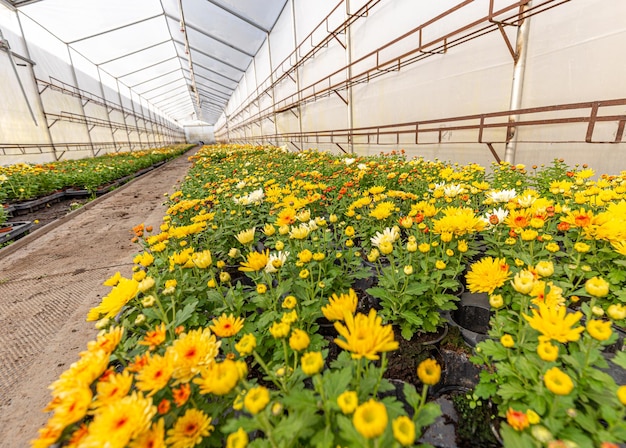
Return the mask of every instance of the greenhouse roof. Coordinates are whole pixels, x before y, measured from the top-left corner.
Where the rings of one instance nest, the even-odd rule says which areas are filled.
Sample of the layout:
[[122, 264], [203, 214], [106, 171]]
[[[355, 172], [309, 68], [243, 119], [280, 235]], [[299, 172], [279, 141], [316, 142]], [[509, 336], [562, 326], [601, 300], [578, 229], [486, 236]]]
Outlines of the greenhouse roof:
[[261, 47], [285, 5], [287, 0], [24, 0], [0, 0], [10, 4], [51, 33], [100, 69], [131, 88], [144, 99], [172, 118], [182, 123], [199, 119], [212, 125], [216, 122], [252, 60]]

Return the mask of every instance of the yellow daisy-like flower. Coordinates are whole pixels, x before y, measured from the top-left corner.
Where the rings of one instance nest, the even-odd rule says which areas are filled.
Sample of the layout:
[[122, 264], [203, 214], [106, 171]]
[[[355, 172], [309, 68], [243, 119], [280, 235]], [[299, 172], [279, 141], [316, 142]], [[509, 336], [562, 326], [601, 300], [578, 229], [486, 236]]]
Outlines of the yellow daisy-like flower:
[[498, 258], [486, 257], [472, 264], [470, 270], [466, 275], [467, 285], [471, 293], [482, 292], [493, 293], [495, 289], [502, 286], [507, 281], [511, 274], [509, 270], [509, 266], [504, 259]]
[[263, 270], [267, 264], [269, 257], [269, 248], [264, 252], [252, 252], [247, 255], [247, 261], [241, 263], [240, 271], [249, 272], [257, 272]]
[[217, 318], [213, 319], [212, 324], [209, 328], [212, 330], [214, 334], [221, 338], [225, 338], [230, 337], [235, 335], [243, 328], [244, 320], [239, 317], [234, 317], [233, 313], [227, 316], [224, 312], [222, 315]]
[[378, 353], [396, 350], [399, 346], [398, 342], [394, 340], [392, 325], [382, 326], [382, 318], [376, 315], [376, 310], [371, 309], [368, 316], [358, 313], [355, 317], [349, 313], [345, 313], [344, 317], [345, 321], [345, 326], [339, 322], [335, 322], [334, 326], [336, 330], [344, 339], [334, 338], [335, 343], [343, 349], [352, 352], [352, 358], [357, 359], [364, 357], [371, 360], [375, 360], [379, 359]]
[[532, 290], [536, 281], [535, 277], [532, 272], [526, 270], [522, 270], [515, 275], [511, 283], [514, 289], [518, 292], [522, 294], [529, 294]]
[[555, 361], [558, 357], [559, 351], [559, 347], [553, 344], [548, 341], [543, 341], [545, 342], [540, 342], [537, 348], [537, 353], [541, 359], [548, 362]]
[[297, 304], [297, 300], [295, 296], [291, 295], [290, 295], [286, 297], [285, 297], [281, 306], [286, 309], [294, 309]]
[[532, 328], [542, 333], [539, 337], [539, 341], [545, 341], [556, 340], [562, 343], [579, 340], [581, 332], [585, 329], [581, 326], [573, 328], [582, 317], [582, 313], [578, 311], [574, 313], [567, 313], [567, 309], [563, 306], [557, 307], [551, 307], [540, 302], [537, 309], [532, 309], [533, 317], [523, 314], [523, 316], [529, 323]]
[[194, 383], [198, 384], [200, 393], [205, 394], [224, 395], [230, 392], [237, 384], [240, 378], [238, 367], [236, 362], [227, 358], [222, 363], [212, 363], [201, 373], [201, 377], [194, 379]]
[[616, 320], [621, 320], [626, 318], [626, 306], [625, 306], [621, 304], [613, 304], [608, 307], [607, 312], [608, 315], [611, 319]]
[[356, 310], [358, 299], [354, 290], [350, 289], [348, 293], [343, 293], [338, 296], [334, 293], [329, 299], [329, 304], [321, 308], [324, 317], [330, 321], [343, 321], [345, 313], [354, 314]]
[[289, 339], [289, 345], [292, 350], [299, 351], [305, 350], [309, 346], [310, 342], [310, 338], [306, 332], [300, 329], [294, 329]]
[[82, 446], [103, 446], [122, 447], [128, 445], [129, 441], [148, 430], [150, 426], [152, 418], [156, 415], [157, 411], [150, 398], [146, 398], [140, 393], [134, 393], [99, 409], [89, 426], [87, 434], [82, 442]]
[[213, 362], [218, 353], [222, 341], [218, 341], [208, 328], [200, 328], [181, 335], [167, 350], [173, 356], [174, 364], [174, 368], [173, 377], [179, 382], [188, 382], [204, 368]]
[[501, 308], [504, 304], [504, 299], [502, 295], [500, 294], [493, 294], [489, 295], [489, 300], [490, 306], [497, 309]]
[[552, 262], [550, 261], [539, 261], [535, 266], [535, 270], [539, 276], [543, 277], [547, 277], [551, 276], [554, 272], [554, 266]]
[[241, 356], [246, 356], [252, 353], [252, 352], [256, 347], [257, 343], [256, 338], [253, 334], [249, 333], [244, 335], [240, 341], [235, 344], [235, 348]]
[[116, 316], [122, 308], [125, 305], [137, 295], [139, 283], [135, 280], [121, 277], [116, 286], [114, 286], [110, 293], [104, 297], [99, 305], [91, 309], [88, 314], [87, 321], [94, 321], [104, 317], [112, 318]]
[[303, 372], [307, 375], [311, 376], [319, 373], [322, 369], [324, 365], [324, 360], [322, 356], [321, 352], [306, 352], [302, 357], [301, 361], [301, 365]]
[[427, 385], [433, 385], [437, 384], [440, 380], [441, 374], [441, 367], [435, 359], [430, 358], [423, 361], [418, 365], [417, 372], [418, 377], [423, 384]]
[[511, 348], [515, 346], [515, 342], [512, 336], [508, 334], [504, 334], [500, 339], [501, 344], [506, 348]]
[[308, 249], [304, 249], [298, 253], [298, 260], [302, 263], [308, 263], [312, 260], [313, 256], [313, 253]]
[[212, 265], [212, 255], [210, 250], [205, 250], [200, 252], [196, 252], [192, 254], [192, 261], [195, 266], [201, 269], [205, 269]]
[[391, 202], [385, 201], [387, 202], [382, 202], [378, 203], [374, 209], [370, 212], [369, 216], [376, 218], [378, 220], [382, 220], [387, 218], [391, 215], [395, 208], [395, 204]]
[[166, 387], [173, 373], [174, 365], [171, 356], [166, 356], [154, 355], [148, 357], [148, 361], [136, 375], [136, 385], [137, 389], [143, 392], [148, 392], [148, 397], [149, 397]]
[[280, 339], [284, 338], [288, 336], [290, 331], [290, 324], [280, 321], [282, 322], [274, 322], [270, 328], [270, 332], [272, 336], [276, 339]]
[[395, 440], [403, 446], [412, 446], [415, 440], [416, 433], [415, 426], [414, 422], [410, 418], [406, 416], [401, 416], [392, 421], [392, 427], [393, 433]]
[[574, 386], [573, 382], [569, 376], [565, 373], [561, 371], [558, 367], [553, 367], [544, 374], [544, 383], [547, 388], [553, 393], [557, 395], [567, 395], [573, 390]]
[[248, 445], [249, 441], [248, 435], [243, 428], [240, 427], [237, 431], [228, 435], [226, 442], [226, 448], [244, 448]]
[[612, 325], [611, 321], [605, 321], [594, 319], [589, 320], [586, 326], [588, 332], [590, 336], [599, 341], [603, 341], [609, 339], [612, 334]]
[[126, 370], [121, 373], [113, 374], [107, 377], [106, 380], [101, 380], [96, 383], [96, 395], [95, 400], [91, 403], [90, 408], [95, 409], [116, 401], [126, 396], [130, 390], [133, 382], [133, 376]]
[[341, 410], [343, 414], [350, 414], [354, 412], [358, 405], [358, 394], [354, 391], [346, 391], [339, 395], [337, 399], [337, 403]]
[[247, 411], [254, 415], [258, 413], [264, 409], [270, 401], [270, 397], [269, 390], [263, 386], [258, 386], [249, 390], [244, 399], [244, 406]]
[[595, 297], [601, 298], [607, 296], [609, 292], [609, 283], [605, 280], [599, 277], [593, 277], [588, 279], [585, 284], [585, 288], [586, 292]]
[[367, 439], [371, 439], [380, 436], [386, 429], [388, 422], [388, 416], [386, 408], [384, 404], [376, 401], [373, 399], [372, 399], [358, 406], [353, 415], [353, 423], [356, 430]]
[[92, 401], [93, 396], [91, 390], [88, 385], [77, 385], [73, 388], [68, 388], [59, 393], [55, 394], [53, 401], [46, 409], [47, 412], [52, 406], [54, 414], [49, 421], [50, 425], [63, 428], [84, 418], [86, 415]]
[[140, 265], [144, 267], [147, 267], [151, 265], [154, 261], [154, 257], [151, 253], [147, 252], [143, 252], [143, 253], [138, 255], [134, 257], [133, 262]]
[[116, 286], [122, 277], [120, 272], [118, 270], [113, 276], [106, 280], [103, 284], [104, 286], [108, 286], [112, 287]]
[[164, 423], [164, 419], [162, 418], [157, 421], [158, 422], [152, 424], [151, 428], [147, 431], [141, 434], [135, 439], [130, 443], [129, 447], [132, 448], [160, 448], [165, 446], [164, 440], [165, 434]]
[[214, 429], [214, 425], [211, 425], [212, 418], [200, 410], [193, 408], [187, 410], [183, 416], [178, 418], [172, 428], [167, 431], [167, 437], [166, 442], [169, 447], [176, 448], [191, 448], [201, 443], [203, 439], [209, 436]]
[[241, 231], [236, 235], [236, 239], [243, 245], [247, 245], [252, 243], [254, 241], [255, 233], [256, 228], [254, 226], [253, 228]]

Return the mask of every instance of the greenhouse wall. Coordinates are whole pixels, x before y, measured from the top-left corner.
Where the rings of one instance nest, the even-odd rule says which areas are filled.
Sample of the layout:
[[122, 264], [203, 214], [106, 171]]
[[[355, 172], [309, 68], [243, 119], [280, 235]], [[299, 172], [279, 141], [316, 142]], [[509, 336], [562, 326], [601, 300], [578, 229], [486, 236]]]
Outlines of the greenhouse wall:
[[[530, 165], [548, 163], [559, 157], [572, 164], [589, 164], [599, 172], [614, 173], [626, 168], [624, 124], [626, 106], [623, 84], [626, 68], [618, 55], [626, 38], [626, 3], [597, 0], [571, 1], [533, 1], [527, 16], [521, 16], [520, 2], [501, 0], [417, 2], [412, 0], [380, 1], [323, 1], [312, 3], [289, 0], [269, 37], [269, 50], [259, 52], [215, 127], [218, 141], [287, 144], [292, 151], [310, 148], [367, 155], [404, 149], [409, 156], [485, 164], [507, 159], [507, 144], [512, 152], [508, 161]], [[522, 63], [521, 103], [512, 104], [515, 62]], [[519, 37], [524, 22], [529, 32]], [[522, 46], [526, 54], [525, 60], [519, 57]], [[511, 129], [510, 120], [519, 125]], [[523, 114], [510, 113], [522, 109]]]
[[0, 117], [0, 165], [19, 163], [42, 163], [62, 159], [75, 159], [100, 155], [110, 152], [129, 151], [157, 147], [183, 142], [185, 138], [183, 127], [152, 105], [131, 88], [108, 73], [82, 55], [80, 51], [59, 39], [27, 16], [0, 4], [0, 30], [4, 39], [3, 51], [0, 51], [0, 76], [3, 81], [0, 87]]

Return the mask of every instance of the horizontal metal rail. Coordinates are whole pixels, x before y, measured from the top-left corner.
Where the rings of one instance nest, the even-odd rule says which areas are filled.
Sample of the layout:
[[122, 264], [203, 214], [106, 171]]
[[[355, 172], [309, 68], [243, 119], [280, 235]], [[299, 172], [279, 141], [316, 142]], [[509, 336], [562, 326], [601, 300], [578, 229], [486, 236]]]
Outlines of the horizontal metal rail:
[[[54, 149], [64, 152], [69, 151], [91, 151], [93, 146], [89, 143], [79, 143], [45, 144], [6, 144], [0, 143], [0, 152], [4, 155], [15, 155], [18, 153], [22, 155], [33, 154], [50, 154], [54, 153]], [[118, 153], [122, 148], [131, 147], [131, 149], [150, 149], [155, 147], [153, 143], [138, 141], [124, 141], [122, 142], [94, 142], [94, 148], [98, 151], [114, 149]], [[178, 142], [171, 141], [163, 144], [174, 144]]]
[[145, 122], [154, 124], [173, 131], [178, 130], [165, 122], [161, 122], [153, 120], [117, 104], [118, 103], [112, 103], [101, 97], [52, 77], [50, 77], [50, 81], [45, 81], [38, 78], [36, 80], [38, 84], [42, 87], [39, 93], [43, 93], [48, 88], [55, 91], [72, 96], [86, 102], [85, 103], [91, 102], [107, 109], [108, 112], [115, 110], [122, 113], [125, 117], [131, 115]]
[[[272, 141], [277, 142], [329, 143], [338, 145], [350, 143], [358, 144], [381, 145], [463, 144], [480, 143], [488, 145], [506, 143], [506, 137], [512, 125], [508, 118], [513, 115], [519, 116], [519, 120], [514, 123], [514, 127], [532, 129], [553, 125], [563, 126], [585, 124], [584, 129], [578, 129], [578, 134], [568, 131], [568, 139], [555, 141], [554, 137], [544, 140], [519, 133], [518, 143], [577, 143], [614, 144], [623, 142], [626, 123], [626, 115], [623, 111], [626, 104], [626, 98], [536, 107], [437, 119], [356, 128], [238, 137], [234, 137], [232, 131], [230, 142]], [[597, 124], [610, 123], [616, 125], [611, 139], [594, 138]], [[499, 136], [492, 132], [486, 137], [486, 131], [500, 130]], [[452, 138], [455, 131], [463, 137], [459, 139]], [[474, 131], [470, 139], [468, 131]]]

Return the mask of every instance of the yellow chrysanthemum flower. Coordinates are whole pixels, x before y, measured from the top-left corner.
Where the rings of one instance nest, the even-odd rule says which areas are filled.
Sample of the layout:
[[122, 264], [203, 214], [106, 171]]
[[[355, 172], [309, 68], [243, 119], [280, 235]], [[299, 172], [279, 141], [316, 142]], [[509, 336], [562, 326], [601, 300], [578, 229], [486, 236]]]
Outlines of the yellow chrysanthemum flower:
[[213, 362], [219, 351], [221, 341], [218, 341], [208, 328], [201, 328], [182, 334], [166, 351], [173, 357], [174, 363], [174, 368], [173, 377], [179, 382], [188, 382], [204, 368]]
[[341, 410], [343, 414], [350, 414], [354, 412], [358, 405], [358, 394], [354, 391], [346, 391], [339, 395], [337, 399], [337, 403]]
[[544, 374], [544, 383], [547, 388], [553, 393], [557, 395], [567, 395], [574, 389], [574, 384], [570, 377], [565, 373], [561, 371], [558, 367], [553, 367]]
[[391, 215], [395, 208], [395, 204], [386, 200], [385, 202], [381, 202], [377, 204], [375, 208], [370, 212], [369, 216], [376, 218], [378, 220], [382, 220], [387, 218]]
[[224, 313], [217, 318], [213, 319], [211, 327], [209, 327], [214, 334], [221, 338], [225, 338], [230, 337], [235, 335], [243, 328], [244, 320], [240, 317], [235, 317], [232, 313], [228, 316]]
[[143, 392], [148, 392], [147, 396], [149, 397], [166, 387], [174, 371], [174, 366], [172, 358], [166, 354], [165, 356], [155, 355], [149, 356], [147, 362], [136, 375], [136, 385], [137, 389]]
[[269, 248], [264, 252], [252, 252], [247, 255], [247, 261], [242, 263], [238, 270], [248, 272], [255, 272], [263, 270], [267, 264], [269, 257]]
[[595, 297], [601, 298], [606, 296], [609, 292], [609, 283], [605, 280], [599, 277], [593, 277], [588, 279], [585, 284], [585, 288], [586, 292]]
[[294, 329], [289, 339], [289, 345], [292, 350], [296, 351], [300, 351], [304, 350], [308, 347], [310, 343], [310, 339], [308, 335], [304, 330], [298, 329]]
[[290, 331], [290, 324], [281, 321], [279, 322], [274, 322], [271, 326], [269, 330], [272, 336], [276, 339], [280, 339], [284, 338], [288, 336]]
[[612, 334], [612, 325], [611, 321], [605, 321], [594, 319], [589, 320], [586, 326], [588, 332], [591, 337], [599, 341], [604, 341], [610, 338]]
[[618, 388], [617, 393], [618, 398], [621, 403], [626, 406], [626, 385], [623, 385]]
[[156, 422], [152, 424], [151, 428], [147, 431], [141, 434], [130, 443], [129, 448], [142, 448], [151, 447], [155, 448], [164, 446], [164, 440], [165, 434], [164, 421], [163, 417]]
[[413, 421], [409, 417], [405, 416], [401, 416], [392, 421], [392, 427], [393, 433], [395, 440], [403, 446], [413, 446], [415, 439], [416, 434], [415, 425]]
[[515, 275], [511, 283], [514, 289], [518, 292], [522, 294], [529, 294], [532, 290], [534, 286], [536, 279], [533, 273], [528, 270], [522, 270]]
[[378, 353], [396, 350], [399, 346], [398, 342], [394, 340], [392, 325], [382, 326], [382, 318], [376, 315], [376, 310], [371, 309], [368, 316], [359, 313], [355, 316], [349, 313], [344, 314], [345, 326], [339, 322], [335, 322], [334, 326], [336, 330], [344, 339], [337, 338], [333, 341], [343, 349], [352, 352], [352, 358], [358, 359], [365, 357], [371, 360], [375, 360], [379, 359]]
[[470, 270], [466, 275], [467, 285], [471, 293], [482, 292], [493, 293], [495, 289], [502, 286], [507, 281], [511, 274], [509, 270], [509, 266], [504, 259], [498, 258], [486, 257], [472, 264]]
[[212, 255], [209, 249], [204, 251], [198, 252], [193, 253], [191, 259], [195, 266], [201, 269], [205, 269], [212, 265]]
[[133, 382], [133, 376], [126, 370], [122, 372], [110, 375], [104, 380], [98, 381], [96, 384], [96, 397], [89, 407], [92, 409], [96, 409], [105, 405], [107, 405], [122, 398], [128, 394]]
[[262, 386], [258, 386], [249, 390], [244, 399], [244, 406], [247, 411], [254, 415], [258, 413], [264, 409], [270, 401], [270, 397], [269, 390]]
[[515, 346], [515, 342], [512, 336], [508, 334], [504, 334], [500, 339], [501, 344], [506, 348], [511, 348]]
[[226, 448], [244, 448], [248, 446], [249, 440], [248, 435], [243, 428], [240, 427], [237, 431], [228, 435], [226, 442]]
[[167, 431], [167, 436], [166, 443], [168, 447], [177, 448], [186, 448], [193, 447], [201, 443], [204, 438], [208, 437], [215, 428], [211, 424], [212, 418], [199, 409], [191, 408], [186, 411], [184, 415], [178, 418], [174, 424], [174, 426]]
[[105, 317], [112, 318], [116, 316], [122, 308], [125, 305], [137, 295], [139, 283], [132, 279], [128, 279], [121, 277], [116, 286], [114, 286], [110, 293], [104, 297], [99, 305], [91, 309], [88, 314], [87, 321], [93, 321]]
[[84, 418], [86, 415], [92, 401], [92, 392], [88, 385], [77, 385], [72, 389], [66, 389], [55, 395], [53, 402], [54, 415], [50, 418], [49, 423], [57, 427], [64, 428]]
[[558, 358], [559, 350], [558, 346], [552, 344], [548, 341], [543, 341], [545, 342], [540, 342], [537, 348], [537, 353], [542, 360], [549, 362], [554, 361]]
[[523, 314], [522, 315], [529, 323], [532, 328], [542, 333], [539, 337], [539, 341], [546, 341], [555, 340], [562, 343], [579, 340], [581, 331], [584, 331], [584, 327], [580, 326], [575, 328], [571, 328], [582, 318], [582, 313], [578, 311], [574, 313], [567, 313], [567, 309], [563, 306], [557, 307], [551, 307], [545, 304], [540, 303], [537, 309], [532, 309], [533, 317]]
[[315, 375], [321, 371], [324, 365], [324, 360], [322, 356], [321, 352], [307, 352], [302, 356], [301, 361], [301, 367], [304, 373], [309, 376]]
[[353, 419], [353, 423], [356, 430], [367, 439], [371, 439], [380, 436], [386, 429], [388, 422], [388, 416], [386, 408], [384, 404], [371, 399], [370, 400], [358, 406], [354, 413]]
[[150, 398], [146, 398], [140, 393], [134, 393], [99, 409], [88, 428], [88, 432], [82, 442], [82, 446], [110, 446], [119, 447], [126, 446], [130, 441], [150, 428], [151, 421], [157, 411]]
[[350, 289], [348, 293], [343, 293], [338, 296], [334, 293], [329, 299], [329, 304], [321, 308], [324, 317], [330, 321], [343, 321], [345, 313], [354, 314], [356, 310], [358, 299], [354, 290]]
[[441, 367], [435, 359], [428, 358], [424, 360], [418, 365], [417, 372], [418, 377], [423, 384], [432, 386], [436, 384], [440, 381], [441, 373]]
[[236, 236], [236, 238], [242, 245], [246, 245], [251, 244], [254, 240], [255, 235], [256, 227], [253, 227], [253, 228], [240, 231]]
[[236, 362], [227, 358], [223, 362], [219, 363], [215, 362], [210, 364], [206, 369], [202, 371], [200, 378], [193, 379], [194, 383], [198, 384], [200, 393], [205, 394], [224, 395], [230, 392], [237, 384], [240, 378], [238, 367]]
[[253, 334], [249, 333], [244, 335], [239, 342], [235, 344], [235, 348], [241, 356], [246, 356], [252, 353], [252, 352], [256, 347], [257, 343], [256, 338]]

